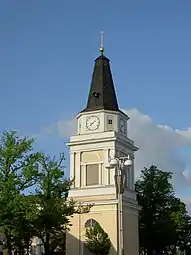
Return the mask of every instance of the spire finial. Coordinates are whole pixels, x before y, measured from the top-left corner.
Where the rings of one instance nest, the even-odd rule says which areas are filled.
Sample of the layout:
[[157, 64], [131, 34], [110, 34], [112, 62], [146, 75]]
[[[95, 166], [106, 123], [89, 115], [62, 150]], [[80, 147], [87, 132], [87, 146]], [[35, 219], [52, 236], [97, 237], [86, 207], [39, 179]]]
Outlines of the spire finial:
[[100, 37], [101, 39], [100, 52], [102, 56], [104, 52], [104, 33], [103, 29], [100, 33], [101, 37]]

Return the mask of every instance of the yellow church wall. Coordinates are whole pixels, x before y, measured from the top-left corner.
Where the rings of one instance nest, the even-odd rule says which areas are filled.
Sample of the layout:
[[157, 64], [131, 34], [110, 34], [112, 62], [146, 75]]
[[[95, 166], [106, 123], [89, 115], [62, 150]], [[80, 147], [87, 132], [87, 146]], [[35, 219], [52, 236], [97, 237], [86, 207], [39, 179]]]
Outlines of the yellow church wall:
[[138, 216], [137, 209], [132, 209], [129, 207], [123, 206], [123, 239], [124, 251], [124, 255], [138, 255], [139, 253], [139, 242], [138, 223]]
[[67, 255], [83, 255], [82, 253], [82, 249], [83, 243], [85, 240], [85, 224], [88, 219], [95, 219], [102, 227], [108, 234], [110, 239], [112, 243], [112, 248], [110, 254], [111, 255], [116, 255], [117, 247], [117, 230], [116, 232], [117, 226], [117, 205], [100, 205], [98, 206], [93, 206], [90, 212], [88, 213], [83, 214], [79, 214], [73, 215], [75, 216], [71, 218], [71, 223], [72, 225], [67, 235]]

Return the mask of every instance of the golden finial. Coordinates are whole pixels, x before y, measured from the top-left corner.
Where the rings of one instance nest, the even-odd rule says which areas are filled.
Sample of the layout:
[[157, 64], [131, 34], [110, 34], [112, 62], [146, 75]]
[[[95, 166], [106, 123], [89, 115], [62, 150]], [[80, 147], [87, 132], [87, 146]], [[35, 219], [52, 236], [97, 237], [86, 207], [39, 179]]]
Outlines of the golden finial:
[[100, 35], [101, 33], [101, 39], [100, 52], [102, 56], [104, 52], [104, 31], [101, 31]]

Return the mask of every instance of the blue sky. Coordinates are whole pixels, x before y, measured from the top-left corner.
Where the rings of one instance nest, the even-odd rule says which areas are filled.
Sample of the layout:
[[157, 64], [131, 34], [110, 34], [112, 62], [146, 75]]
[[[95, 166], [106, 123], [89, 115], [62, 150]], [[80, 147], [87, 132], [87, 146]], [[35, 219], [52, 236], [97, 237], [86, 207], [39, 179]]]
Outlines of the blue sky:
[[[191, 1], [166, 0], [156, 1], [151, 0], [103, 1], [93, 1], [35, 0], [31, 1], [21, 0], [1, 0], [0, 5], [0, 83], [1, 87], [0, 100], [0, 132], [7, 128], [18, 130], [22, 134], [39, 134], [47, 127], [62, 119], [69, 119], [77, 113], [86, 103], [93, 65], [93, 59], [99, 55], [99, 33], [102, 28], [105, 32], [105, 53], [111, 60], [112, 68], [117, 90], [118, 99], [121, 108], [136, 108], [141, 112], [149, 115], [153, 122], [163, 125], [167, 125], [175, 129], [187, 128], [191, 126], [190, 109], [191, 81], [190, 69], [191, 51], [191, 35], [190, 31], [191, 23]], [[54, 155], [66, 149], [64, 145], [65, 139], [60, 137], [56, 134], [49, 136], [41, 134], [37, 139], [36, 148], [45, 150]]]

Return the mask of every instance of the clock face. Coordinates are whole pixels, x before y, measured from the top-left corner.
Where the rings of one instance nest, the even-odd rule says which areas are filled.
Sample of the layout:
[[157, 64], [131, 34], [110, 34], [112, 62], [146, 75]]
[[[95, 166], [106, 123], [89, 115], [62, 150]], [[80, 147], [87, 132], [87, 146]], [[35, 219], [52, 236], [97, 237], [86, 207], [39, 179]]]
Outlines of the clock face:
[[126, 129], [125, 128], [125, 120], [124, 119], [120, 119], [120, 121], [119, 125], [120, 131], [121, 133], [125, 133]]
[[90, 116], [87, 120], [86, 122], [86, 126], [88, 129], [93, 131], [94, 130], [98, 129], [99, 125], [100, 125], [100, 121], [98, 117], [96, 116]]

